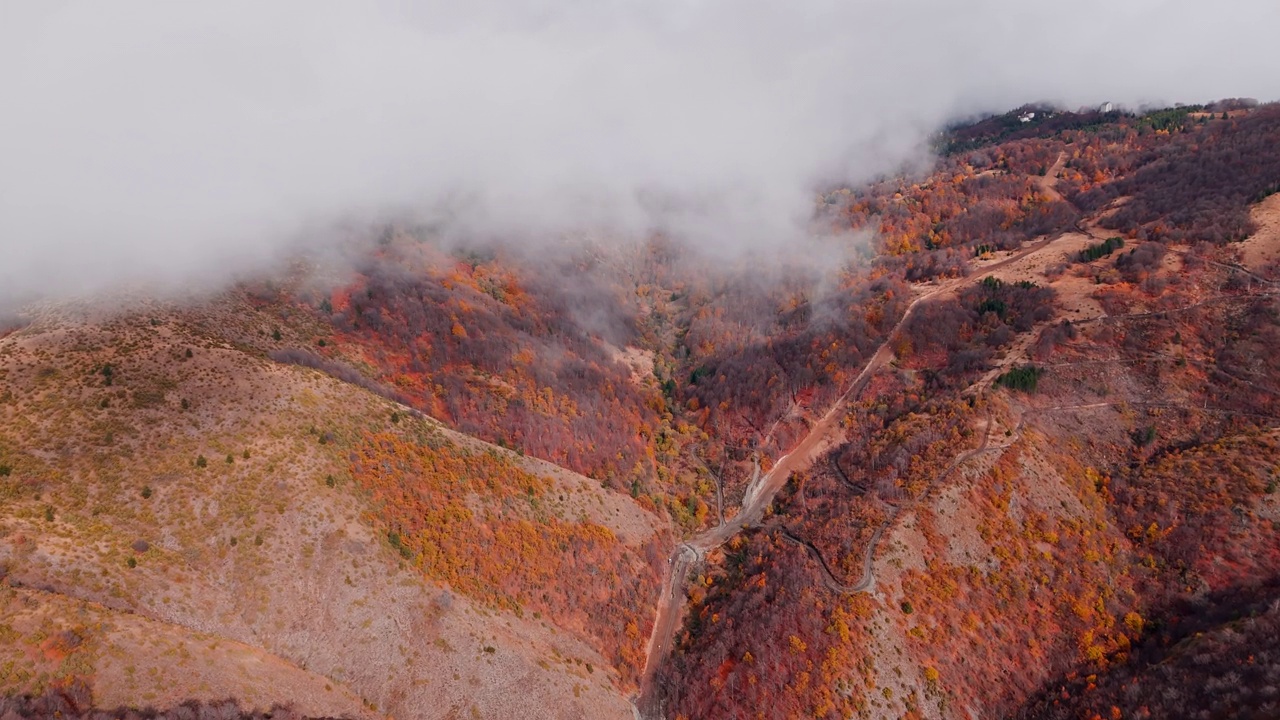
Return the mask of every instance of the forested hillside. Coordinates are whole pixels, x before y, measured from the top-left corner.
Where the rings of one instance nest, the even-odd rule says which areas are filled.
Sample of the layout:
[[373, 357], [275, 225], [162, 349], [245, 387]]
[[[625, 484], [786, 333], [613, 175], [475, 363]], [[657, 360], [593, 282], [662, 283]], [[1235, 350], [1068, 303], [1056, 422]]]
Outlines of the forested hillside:
[[[1161, 629], [1193, 622], [1205, 595], [1260, 590], [1263, 606], [1280, 563], [1280, 530], [1275, 477], [1278, 376], [1264, 348], [1280, 327], [1276, 265], [1244, 265], [1235, 242], [1256, 231], [1256, 203], [1276, 188], [1280, 113], [1266, 106], [1223, 116], [1193, 108], [1139, 116], [1056, 117], [1014, 133], [962, 128], [934, 175], [830, 192], [824, 200], [830, 222], [878, 231], [877, 273], [917, 284], [903, 295], [934, 292], [889, 339], [897, 361], [849, 403], [839, 444], [779, 492], [762, 524], [730, 541], [695, 572], [678, 652], [661, 676], [671, 717], [962, 717], [969, 713], [1072, 717], [1161, 716], [1171, 705], [1151, 701], [1176, 677], [1198, 677], [1187, 662], [1151, 677], [1157, 689], [1133, 690], [1147, 656], [1134, 649], [1174, 643]], [[1265, 677], [1266, 616], [1239, 632], [1206, 640], [1200, 655], [1230, 666], [1253, 652], [1261, 670], [1209, 670], [1203, 678], [1222, 694], [1202, 701], [1204, 714], [1275, 708], [1268, 690], [1231, 690]], [[1069, 701], [1021, 705], [1058, 682]], [[1268, 234], [1249, 243], [1276, 243]]]
[[[757, 479], [815, 428], [818, 416], [839, 407], [841, 431], [819, 460], [789, 477], [760, 521], [694, 566], [678, 647], [654, 680], [669, 717], [756, 717], [763, 706], [791, 716], [910, 713], [949, 717], [968, 707], [1008, 714], [1058, 676], [1106, 675], [1192, 596], [1265, 582], [1277, 569], [1272, 432], [1280, 373], [1265, 349], [1279, 330], [1273, 288], [1280, 276], [1270, 264], [1243, 266], [1235, 244], [1260, 227], [1250, 214], [1280, 179], [1280, 110], [1229, 103], [1144, 114], [1040, 112], [1032, 124], [995, 119], [952, 130], [933, 173], [823, 192], [816, 217], [846, 239], [870, 231], [871, 248], [848, 246], [846, 264], [817, 273], [802, 268], [753, 281], [749, 264], [712, 272], [697, 255], [659, 240], [635, 254], [583, 246], [562, 263], [536, 262], [506, 249], [470, 255], [441, 251], [423, 234], [391, 233], [351, 287], [294, 298], [318, 320], [325, 343], [310, 350], [359, 367], [411, 404], [473, 434], [585, 473], [667, 519], [680, 534], [711, 533], [746, 508]], [[647, 618], [587, 614], [601, 638], [626, 627], [629, 638], [608, 639], [625, 674], [641, 669]], [[882, 346], [893, 358], [851, 398], [842, 395]], [[1007, 677], [1000, 685], [976, 681], [975, 665]], [[658, 589], [639, 585], [625, 595], [628, 608]], [[560, 599], [540, 611], [570, 614], [577, 602]], [[502, 586], [496, 574], [476, 589]]]

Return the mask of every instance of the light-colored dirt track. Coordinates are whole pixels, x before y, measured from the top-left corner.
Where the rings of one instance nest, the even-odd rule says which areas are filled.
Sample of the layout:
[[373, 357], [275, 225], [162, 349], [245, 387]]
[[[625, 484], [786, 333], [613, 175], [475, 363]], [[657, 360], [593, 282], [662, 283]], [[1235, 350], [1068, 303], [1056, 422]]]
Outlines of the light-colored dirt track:
[[1252, 209], [1251, 218], [1258, 225], [1258, 231], [1239, 245], [1243, 265], [1256, 272], [1275, 262], [1280, 261], [1280, 193], [1267, 198]]
[[[839, 421], [849, 401], [855, 399], [873, 375], [893, 359], [892, 344], [918, 307], [926, 301], [945, 297], [998, 271], [1044, 250], [1065, 234], [1060, 233], [1045, 237], [1001, 260], [980, 266], [968, 275], [921, 288], [922, 293], [910, 303], [900, 319], [846, 390], [791, 451], [778, 460], [768, 472], [757, 476], [745, 491], [741, 511], [734, 518], [683, 542], [672, 551], [662, 593], [657, 604], [653, 629], [646, 650], [646, 662], [635, 707], [638, 717], [648, 720], [662, 718], [662, 710], [654, 679], [656, 671], [666, 659], [674, 642], [684, 603], [683, 589], [692, 566], [746, 528], [758, 524], [774, 498], [794, 472], [804, 470], [824, 451], [838, 441], [843, 431]], [[864, 577], [852, 587], [854, 591], [864, 590], [872, 585], [871, 565], [878, 540], [892, 521], [876, 530], [864, 559]], [[1066, 156], [1061, 154], [1041, 186], [1060, 199], [1054, 186]], [[985, 436], [983, 446], [967, 452], [955, 461], [946, 473], [986, 447]]]
[[[635, 707], [642, 718], [661, 718], [653, 681], [656, 670], [669, 654], [676, 632], [684, 602], [682, 590], [692, 565], [746, 528], [759, 523], [766, 510], [792, 473], [806, 468], [838, 439], [842, 432], [839, 420], [848, 402], [856, 397], [872, 376], [893, 360], [892, 343], [918, 307], [924, 302], [952, 294], [964, 286], [978, 282], [992, 272], [1042, 250], [1060, 236], [1050, 236], [1009, 257], [966, 277], [948, 280], [931, 287], [909, 305], [902, 317], [845, 392], [815, 424], [801, 441], [766, 473], [761, 474], [748, 488], [744, 496], [742, 511], [731, 520], [694, 537], [676, 547], [669, 559], [669, 568], [657, 607], [653, 630], [647, 647], [646, 665]], [[870, 551], [864, 561], [864, 578], [853, 589], [864, 589], [872, 584], [869, 567], [873, 556]], [[873, 551], [879, 536], [885, 530], [881, 527], [868, 548]]]

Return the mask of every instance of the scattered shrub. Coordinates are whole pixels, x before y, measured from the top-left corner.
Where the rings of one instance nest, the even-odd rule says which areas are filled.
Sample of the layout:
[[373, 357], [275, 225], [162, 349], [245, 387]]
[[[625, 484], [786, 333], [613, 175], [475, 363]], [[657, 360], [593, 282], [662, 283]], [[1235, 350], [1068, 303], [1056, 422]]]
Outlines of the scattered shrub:
[[1078, 262], [1089, 262], [1111, 254], [1115, 250], [1124, 246], [1124, 240], [1119, 236], [1108, 238], [1102, 242], [1089, 245], [1078, 253], [1077, 258]]
[[403, 558], [408, 559], [412, 557], [412, 550], [403, 544], [400, 534], [391, 530], [388, 534], [388, 540], [394, 549], [396, 549]]
[[1158, 268], [1166, 252], [1165, 246], [1157, 243], [1145, 243], [1118, 257], [1115, 262], [1116, 267], [1127, 282], [1135, 283], [1146, 279], [1151, 272]]
[[1013, 369], [1000, 375], [995, 379], [995, 384], [1025, 392], [1035, 392], [1039, 377], [1043, 371], [1033, 365]]
[[1135, 430], [1131, 434], [1131, 438], [1134, 444], [1139, 447], [1143, 447], [1153, 442], [1156, 436], [1156, 431], [1154, 426], [1147, 426], [1147, 427]]

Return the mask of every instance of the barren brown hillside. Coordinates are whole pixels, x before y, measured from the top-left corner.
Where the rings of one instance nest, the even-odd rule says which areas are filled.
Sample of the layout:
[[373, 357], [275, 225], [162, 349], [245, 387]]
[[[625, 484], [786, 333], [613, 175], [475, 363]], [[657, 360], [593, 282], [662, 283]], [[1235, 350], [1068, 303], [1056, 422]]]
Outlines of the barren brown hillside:
[[5, 642], [26, 650], [6, 655], [0, 680], [9, 692], [34, 692], [63, 675], [84, 676], [102, 706], [171, 704], [187, 699], [234, 697], [258, 707], [291, 703], [308, 714], [441, 718], [476, 711], [487, 717], [626, 717], [625, 684], [585, 631], [487, 604], [434, 581], [391, 545], [375, 501], [352, 478], [348, 454], [368, 434], [437, 439], [464, 453], [493, 454], [545, 484], [546, 512], [569, 523], [596, 523], [631, 546], [643, 545], [655, 531], [653, 519], [598, 484], [453, 433], [388, 401], [314, 371], [272, 362], [253, 348], [273, 345], [273, 322], [233, 296], [190, 311], [155, 305], [91, 317], [60, 307], [0, 341], [3, 427], [0, 444], [5, 515], [0, 528], [0, 556], [8, 588], [3, 620]]

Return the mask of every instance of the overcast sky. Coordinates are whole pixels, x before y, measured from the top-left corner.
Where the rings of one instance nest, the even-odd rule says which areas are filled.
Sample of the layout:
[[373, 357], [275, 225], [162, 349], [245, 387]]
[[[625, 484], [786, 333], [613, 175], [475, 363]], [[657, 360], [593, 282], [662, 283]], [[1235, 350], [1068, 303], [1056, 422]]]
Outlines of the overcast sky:
[[123, 281], [170, 285], [224, 280], [301, 240], [327, 241], [335, 224], [395, 216], [449, 217], [456, 233], [506, 237], [519, 242], [586, 230], [623, 236], [660, 227], [694, 242], [738, 249], [787, 245], [811, 210], [814, 184], [840, 178], [856, 181], [918, 157], [924, 136], [952, 117], [1046, 100], [1066, 105], [1194, 102], [1234, 96], [1280, 99], [1280, 58], [1274, 51], [1280, 4], [1274, 0], [1086, 0], [1068, 3], [1019, 0], [583, 0], [407, 2], [312, 0], [173, 2], [44, 1], [0, 3], [0, 293], [67, 292]]

